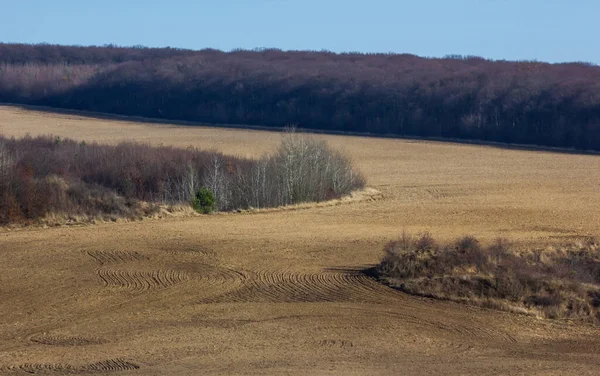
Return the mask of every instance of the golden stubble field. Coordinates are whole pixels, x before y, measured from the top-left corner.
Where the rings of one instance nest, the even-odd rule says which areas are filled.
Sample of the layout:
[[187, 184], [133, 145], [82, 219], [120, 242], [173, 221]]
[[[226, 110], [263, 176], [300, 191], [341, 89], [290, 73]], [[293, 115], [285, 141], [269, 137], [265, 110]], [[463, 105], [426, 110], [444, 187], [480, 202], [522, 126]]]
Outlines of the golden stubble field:
[[[427, 230], [440, 239], [451, 239], [468, 233], [487, 241], [500, 236], [524, 242], [548, 243], [581, 236], [600, 235], [600, 156], [527, 151], [448, 143], [340, 136], [317, 136], [349, 154], [367, 177], [369, 186], [382, 192], [382, 199], [331, 206], [250, 214], [231, 214], [70, 227], [0, 230], [0, 373], [82, 374], [99, 373], [146, 375], [253, 374], [600, 374], [600, 328], [546, 320], [410, 296], [385, 288], [356, 271], [379, 261], [384, 244], [405, 232], [416, 233]], [[274, 150], [281, 136], [276, 132], [151, 124], [93, 118], [0, 106], [0, 133], [11, 136], [50, 134], [82, 140], [112, 143], [127, 140], [186, 147], [214, 148], [230, 154], [254, 156]]]

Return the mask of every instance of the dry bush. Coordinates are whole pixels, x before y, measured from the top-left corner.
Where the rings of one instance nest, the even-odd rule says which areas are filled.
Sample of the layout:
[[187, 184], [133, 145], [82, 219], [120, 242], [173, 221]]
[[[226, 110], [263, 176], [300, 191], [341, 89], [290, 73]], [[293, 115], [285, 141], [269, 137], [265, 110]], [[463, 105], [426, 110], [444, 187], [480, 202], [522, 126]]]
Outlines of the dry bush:
[[483, 306], [536, 314], [544, 317], [569, 319], [600, 323], [600, 251], [597, 240], [592, 239], [576, 244], [568, 244], [549, 250], [520, 250], [505, 240], [501, 239], [484, 248], [477, 239], [471, 236], [464, 237], [451, 244], [440, 245], [428, 234], [415, 238], [405, 234], [399, 240], [389, 243], [385, 249], [385, 256], [375, 270], [377, 277], [391, 286], [412, 294], [473, 303]]

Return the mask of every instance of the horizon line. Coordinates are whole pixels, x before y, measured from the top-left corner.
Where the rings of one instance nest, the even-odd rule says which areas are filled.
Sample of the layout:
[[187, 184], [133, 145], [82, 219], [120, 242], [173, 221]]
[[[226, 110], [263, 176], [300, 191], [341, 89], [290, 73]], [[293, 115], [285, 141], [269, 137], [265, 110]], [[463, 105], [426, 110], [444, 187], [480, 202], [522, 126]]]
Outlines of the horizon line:
[[579, 64], [594, 67], [600, 66], [600, 63], [580, 60], [562, 61], [553, 62], [535, 59], [502, 59], [490, 58], [478, 55], [453, 53], [440, 56], [429, 56], [419, 55], [408, 52], [395, 52], [391, 51], [385, 52], [340, 51], [334, 51], [326, 49], [285, 49], [277, 47], [232, 48], [228, 50], [212, 47], [194, 48], [167, 46], [148, 46], [140, 44], [132, 45], [122, 45], [114, 43], [96, 44], [65, 44], [45, 42], [29, 42], [0, 41], [0, 44], [9, 45], [50, 46], [85, 48], [120, 48], [124, 49], [128, 48], [141, 49], [169, 49], [194, 52], [213, 51], [217, 51], [226, 53], [244, 52], [242, 51], [253, 52], [275, 51], [284, 52], [300, 52], [323, 53], [338, 55], [371, 55], [375, 56], [380, 55], [405, 55], [419, 58], [432, 60], [437, 59], [442, 60], [446, 59], [459, 60], [483, 60], [489, 62], [535, 63], [554, 65], [575, 64]]

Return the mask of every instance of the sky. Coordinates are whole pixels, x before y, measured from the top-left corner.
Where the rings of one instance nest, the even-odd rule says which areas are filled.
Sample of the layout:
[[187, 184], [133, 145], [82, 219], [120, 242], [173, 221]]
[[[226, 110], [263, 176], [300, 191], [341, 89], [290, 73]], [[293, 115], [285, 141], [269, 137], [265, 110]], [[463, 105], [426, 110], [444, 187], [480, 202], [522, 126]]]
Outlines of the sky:
[[88, 45], [141, 45], [155, 47], [167, 46], [193, 49], [214, 48], [228, 51], [237, 48], [249, 49], [262, 47], [301, 50], [314, 50], [411, 53], [422, 56], [439, 57], [451, 54], [474, 55], [492, 59], [521, 60], [536, 60], [553, 62], [582, 61], [600, 64], [600, 51], [598, 47], [600, 4], [598, 0], [299, 0], [104, 0], [100, 1], [64, 0], [0, 0], [0, 42], [40, 43]]

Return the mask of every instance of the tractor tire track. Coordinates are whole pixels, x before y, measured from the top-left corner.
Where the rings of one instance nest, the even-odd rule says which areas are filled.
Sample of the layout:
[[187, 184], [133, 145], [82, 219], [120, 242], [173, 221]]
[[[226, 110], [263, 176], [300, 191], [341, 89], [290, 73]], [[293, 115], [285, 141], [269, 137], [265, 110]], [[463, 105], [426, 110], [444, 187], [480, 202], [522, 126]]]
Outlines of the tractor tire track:
[[82, 370], [94, 373], [115, 372], [120, 371], [131, 370], [135, 370], [140, 368], [140, 366], [134, 363], [125, 360], [120, 358], [116, 358], [102, 361], [90, 364], [81, 367]]
[[196, 258], [215, 259], [217, 256], [216, 252], [210, 249], [201, 247], [195, 248], [173, 249], [170, 248], [165, 250], [165, 253], [176, 256], [181, 256], [185, 257]]
[[[377, 307], [386, 304], [396, 305], [407, 300], [404, 294], [392, 289], [377, 282], [371, 278], [359, 272], [340, 272], [302, 273], [267, 271], [262, 271], [248, 275], [241, 287], [228, 293], [215, 297], [201, 300], [201, 303], [222, 303], [226, 302], [243, 303], [297, 303], [320, 302], [367, 303]], [[476, 322], [464, 322], [448, 319], [443, 322], [428, 318], [427, 313], [404, 314], [386, 310], [381, 310], [376, 313], [390, 316], [390, 322], [398, 325], [407, 324], [453, 336], [458, 336], [465, 340], [452, 344], [444, 343], [443, 345], [451, 348], [466, 349], [470, 348], [469, 342], [476, 339], [497, 342], [504, 342], [515, 343], [515, 339], [507, 333]], [[412, 308], [405, 305], [406, 309]]]
[[0, 371], [19, 374], [57, 374], [61, 375], [68, 374], [95, 373], [104, 373], [115, 372], [140, 369], [140, 366], [136, 364], [120, 358], [116, 358], [89, 364], [78, 365], [55, 363], [25, 363], [20, 365], [0, 367]]
[[175, 270], [136, 271], [117, 270], [107, 269], [98, 269], [97, 273], [100, 278], [106, 287], [118, 288], [136, 291], [144, 291], [165, 288], [188, 281], [189, 277], [187, 273], [181, 271]]
[[194, 279], [201, 283], [206, 285], [223, 287], [240, 285], [249, 278], [250, 274], [246, 272], [223, 267], [205, 264], [201, 264], [194, 272]]
[[334, 273], [330, 272], [316, 273], [306, 273], [262, 271], [249, 275], [243, 281], [242, 287], [229, 293], [213, 298], [202, 301], [202, 303], [231, 302], [259, 302], [282, 303], [313, 302], [363, 302], [380, 303], [396, 299], [400, 296], [396, 291], [380, 285], [366, 276], [359, 273]]
[[50, 373], [63, 374], [77, 373], [79, 371], [78, 367], [69, 364], [51, 363], [46, 364], [44, 363], [25, 363], [20, 365], [10, 366], [6, 366], [0, 367], [0, 372], [8, 373], [23, 374], [46, 374]]
[[243, 286], [243, 282], [249, 278], [249, 273], [225, 267], [208, 264], [202, 264], [195, 263], [184, 265], [177, 265], [173, 266], [178, 270], [182, 270], [189, 275], [190, 281], [194, 287], [194, 293], [198, 299], [208, 299], [208, 298], [222, 295], [238, 289]]

